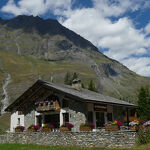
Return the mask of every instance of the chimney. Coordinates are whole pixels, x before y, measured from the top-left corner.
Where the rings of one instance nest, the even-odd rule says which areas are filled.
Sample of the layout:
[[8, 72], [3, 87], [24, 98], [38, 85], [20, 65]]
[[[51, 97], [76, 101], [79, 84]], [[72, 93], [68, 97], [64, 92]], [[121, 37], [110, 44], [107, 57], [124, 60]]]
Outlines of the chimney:
[[81, 80], [77, 78], [78, 79], [74, 79], [72, 82], [72, 88], [77, 89], [75, 90], [81, 91], [82, 87], [81, 84]]

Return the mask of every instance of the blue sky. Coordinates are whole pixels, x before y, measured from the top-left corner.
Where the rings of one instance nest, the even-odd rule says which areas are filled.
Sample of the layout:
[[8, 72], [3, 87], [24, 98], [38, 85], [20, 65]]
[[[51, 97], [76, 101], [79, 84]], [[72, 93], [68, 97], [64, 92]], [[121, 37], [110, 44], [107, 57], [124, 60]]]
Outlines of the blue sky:
[[0, 0], [0, 17], [6, 19], [10, 19], [18, 15], [30, 15], [39, 16], [45, 19], [50, 18], [55, 18], [63, 25], [79, 34], [90, 41], [99, 48], [99, 50], [109, 57], [110, 57], [119, 61], [125, 65], [130, 69], [139, 74], [145, 76], [150, 76], [150, 0], [86, 0], [25, 0]]

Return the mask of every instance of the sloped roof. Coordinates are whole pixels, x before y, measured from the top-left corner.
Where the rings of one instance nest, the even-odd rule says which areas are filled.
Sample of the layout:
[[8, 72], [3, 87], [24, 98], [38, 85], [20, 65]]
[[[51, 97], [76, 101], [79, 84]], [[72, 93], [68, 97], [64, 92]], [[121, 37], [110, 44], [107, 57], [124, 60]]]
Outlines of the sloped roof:
[[109, 96], [101, 95], [103, 94], [98, 93], [85, 89], [82, 88], [81, 90], [77, 90], [73, 88], [71, 87], [73, 86], [70, 86], [62, 84], [57, 84], [45, 82], [43, 84], [46, 86], [56, 89], [65, 93], [71, 95], [78, 97], [83, 100], [91, 102], [93, 101], [94, 102], [108, 103], [115, 104], [124, 105], [132, 107], [138, 107], [137, 105], [124, 101], [114, 98], [113, 98]]
[[72, 87], [72, 86], [61, 84], [52, 83], [41, 80], [39, 80], [35, 83], [28, 89], [14, 102], [5, 109], [5, 111], [9, 111], [10, 109], [11, 108], [15, 106], [20, 100], [21, 102], [21, 98], [32, 89], [32, 87], [36, 85], [36, 84], [40, 84], [42, 87], [46, 87], [52, 89], [53, 89], [60, 92], [65, 94], [66, 95], [78, 98], [77, 100], [85, 101], [86, 102], [99, 103], [110, 104], [117, 105], [121, 105], [129, 107], [138, 107], [137, 105], [123, 101], [118, 99], [103, 95], [99, 93], [94, 92], [86, 89], [77, 90]]

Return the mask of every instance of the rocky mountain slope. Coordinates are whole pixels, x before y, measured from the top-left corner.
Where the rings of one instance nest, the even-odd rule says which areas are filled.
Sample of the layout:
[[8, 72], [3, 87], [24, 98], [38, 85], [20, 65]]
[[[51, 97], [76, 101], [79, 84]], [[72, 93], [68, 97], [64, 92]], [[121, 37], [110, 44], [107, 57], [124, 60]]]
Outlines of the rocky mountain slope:
[[107, 57], [98, 51], [98, 49], [90, 42], [79, 35], [68, 29], [62, 26], [58, 21], [49, 19], [44, 21], [42, 18], [30, 16], [19, 16], [15, 18], [10, 20], [6, 20], [0, 19], [0, 100], [2, 101], [2, 105], [7, 105], [11, 102], [15, 100], [20, 94], [34, 82], [39, 78], [45, 80], [50, 81], [53, 75], [54, 82], [63, 82], [63, 79], [66, 72], [76, 72], [79, 74], [82, 81], [87, 87], [90, 79], [93, 79], [97, 85], [98, 91], [103, 94], [108, 95], [132, 102], [136, 102], [136, 92], [138, 88], [142, 85], [146, 85], [150, 83], [150, 79], [145, 77], [140, 76], [130, 70], [118, 62]]

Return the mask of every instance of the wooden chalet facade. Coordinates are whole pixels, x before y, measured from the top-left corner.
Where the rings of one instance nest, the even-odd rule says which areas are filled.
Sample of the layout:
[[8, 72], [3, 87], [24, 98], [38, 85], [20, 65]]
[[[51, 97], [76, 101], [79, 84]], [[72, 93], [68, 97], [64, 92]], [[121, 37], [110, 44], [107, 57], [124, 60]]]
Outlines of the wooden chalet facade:
[[64, 122], [68, 122], [72, 123], [75, 127], [71, 131], [79, 131], [79, 126], [80, 128], [81, 123], [90, 122], [94, 122], [96, 129], [103, 127], [104, 123], [108, 121], [118, 120], [123, 122], [126, 126], [132, 120], [136, 119], [136, 110], [137, 106], [133, 104], [123, 101], [107, 96], [84, 89], [81, 88], [80, 81], [76, 80], [73, 84], [73, 86], [63, 85], [58, 84], [50, 83], [40, 80], [35, 83], [26, 91], [14, 102], [6, 108], [6, 112], [7, 111], [11, 112], [11, 120], [10, 131], [13, 132], [15, 127], [19, 125], [25, 126], [26, 129], [29, 125], [34, 124], [41, 126], [43, 124], [52, 123], [57, 130]]

